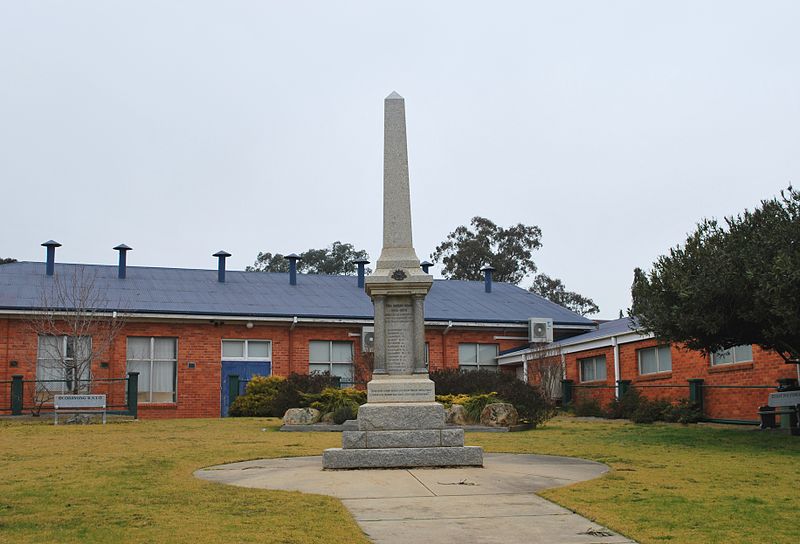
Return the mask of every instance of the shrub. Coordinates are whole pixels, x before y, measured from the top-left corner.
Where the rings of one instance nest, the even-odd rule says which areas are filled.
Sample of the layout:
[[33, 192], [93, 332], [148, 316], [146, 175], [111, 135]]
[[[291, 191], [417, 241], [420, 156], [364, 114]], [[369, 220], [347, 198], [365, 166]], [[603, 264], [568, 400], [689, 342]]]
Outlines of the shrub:
[[365, 391], [361, 391], [351, 388], [339, 389], [328, 387], [318, 394], [309, 394], [307, 393], [302, 395], [305, 401], [310, 401], [309, 405], [323, 413], [335, 412], [342, 407], [350, 407], [355, 406], [356, 411], [360, 405], [366, 403], [367, 396]]
[[587, 400], [582, 400], [576, 403], [574, 411], [576, 416], [585, 417], [603, 417], [607, 416], [596, 399], [585, 399]]
[[335, 382], [328, 374], [303, 375], [291, 374], [288, 378], [255, 376], [248, 382], [244, 395], [238, 397], [230, 406], [229, 415], [235, 417], [282, 417], [289, 408], [301, 407], [309, 405], [304, 401], [304, 394], [320, 394], [326, 387], [330, 387]]
[[521, 420], [537, 426], [555, 415], [555, 407], [539, 390], [517, 379], [515, 375], [507, 373], [485, 370], [464, 372], [457, 370], [445, 370], [430, 373], [430, 377], [435, 383], [437, 392], [442, 396], [457, 395], [477, 395], [495, 393], [497, 397], [513, 405], [517, 410]]
[[616, 398], [609, 403], [607, 410], [607, 417], [614, 419], [631, 419], [634, 413], [638, 410], [643, 399], [638, 391], [634, 389], [630, 389], [618, 399]]
[[693, 402], [686, 398], [682, 398], [677, 404], [670, 405], [664, 412], [663, 416], [665, 421], [674, 422], [685, 424], [692, 423], [697, 423], [703, 419], [703, 414], [698, 404]]
[[503, 402], [498, 398], [497, 394], [492, 392], [493, 393], [471, 395], [463, 404], [464, 408], [468, 419], [473, 422], [480, 422], [480, 417], [483, 410], [488, 404], [499, 402]]
[[447, 408], [451, 407], [453, 404], [464, 405], [467, 400], [469, 400], [470, 396], [465, 394], [454, 395], [436, 395], [435, 400], [443, 405]]
[[236, 398], [229, 408], [229, 415], [232, 417], [271, 417], [271, 399], [264, 395], [243, 395]]
[[286, 381], [286, 378], [275, 376], [259, 376], [257, 375], [252, 377], [246, 385], [245, 394], [248, 395], [265, 395], [270, 396], [276, 394], [282, 383]]
[[354, 403], [344, 404], [338, 407], [333, 413], [333, 422], [338, 425], [342, 425], [345, 421], [357, 418], [358, 405]]
[[631, 414], [630, 419], [635, 423], [654, 423], [652, 422], [663, 420], [665, 411], [670, 408], [671, 404], [667, 401], [662, 399], [652, 400], [652, 401], [645, 398], [640, 398], [638, 408]]

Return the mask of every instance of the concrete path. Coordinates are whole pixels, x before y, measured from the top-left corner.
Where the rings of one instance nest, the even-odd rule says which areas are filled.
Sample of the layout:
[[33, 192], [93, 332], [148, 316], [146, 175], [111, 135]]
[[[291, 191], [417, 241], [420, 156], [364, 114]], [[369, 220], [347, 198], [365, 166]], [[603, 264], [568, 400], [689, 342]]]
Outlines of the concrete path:
[[575, 458], [536, 455], [486, 454], [484, 468], [415, 469], [322, 471], [321, 457], [305, 457], [258, 460], [217, 466], [195, 472], [196, 477], [216, 482], [246, 487], [295, 491], [328, 495], [340, 498], [370, 539], [379, 544], [433, 543], [440, 544], [517, 544], [547, 543], [551, 544], [634, 543], [628, 539], [535, 495], [537, 491], [595, 478], [609, 471], [605, 465]]

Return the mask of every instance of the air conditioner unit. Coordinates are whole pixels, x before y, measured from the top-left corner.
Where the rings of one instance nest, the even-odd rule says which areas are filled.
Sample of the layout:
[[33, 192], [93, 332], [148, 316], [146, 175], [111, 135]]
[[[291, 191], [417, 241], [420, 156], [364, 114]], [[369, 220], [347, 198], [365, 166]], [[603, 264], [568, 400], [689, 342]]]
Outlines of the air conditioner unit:
[[546, 318], [529, 318], [529, 341], [532, 343], [549, 343], [553, 341], [553, 323], [552, 319]]
[[361, 341], [362, 351], [365, 353], [374, 351], [374, 327], [369, 326], [362, 327]]

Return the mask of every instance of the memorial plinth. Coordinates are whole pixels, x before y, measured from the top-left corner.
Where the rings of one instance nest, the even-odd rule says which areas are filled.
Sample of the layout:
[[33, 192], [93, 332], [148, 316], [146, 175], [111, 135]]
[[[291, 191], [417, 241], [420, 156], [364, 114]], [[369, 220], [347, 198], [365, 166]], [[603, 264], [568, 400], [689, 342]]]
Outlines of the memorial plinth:
[[422, 271], [412, 243], [404, 100], [395, 92], [385, 99], [384, 196], [383, 248], [374, 273], [365, 279], [365, 289], [374, 304], [374, 360], [373, 377], [367, 386], [367, 403], [358, 408], [358, 431], [343, 431], [343, 447], [324, 450], [323, 467], [329, 469], [471, 466], [483, 466], [483, 450], [479, 447], [464, 447], [464, 431], [459, 428], [446, 428], [444, 407], [435, 401], [435, 388], [425, 364], [424, 300], [433, 283], [433, 278]]

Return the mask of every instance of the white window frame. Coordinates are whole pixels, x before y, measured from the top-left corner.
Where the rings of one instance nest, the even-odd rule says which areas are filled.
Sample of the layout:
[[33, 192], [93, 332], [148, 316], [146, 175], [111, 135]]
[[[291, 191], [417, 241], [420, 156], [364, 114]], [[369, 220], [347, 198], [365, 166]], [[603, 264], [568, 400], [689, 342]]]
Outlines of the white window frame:
[[[607, 381], [608, 377], [607, 366], [607, 360], [605, 355], [597, 355], [578, 359], [578, 364], [581, 383], [588, 382], [600, 382]], [[588, 363], [591, 362], [594, 370], [594, 375], [593, 379], [587, 380], [584, 376], [584, 363]], [[604, 370], [606, 376], [601, 379], [597, 378], [597, 367], [601, 365]], [[603, 364], [600, 364], [601, 360]]]
[[[331, 376], [339, 376], [333, 373], [333, 365], [337, 365], [341, 366], [350, 364], [351, 370], [350, 374], [355, 381], [355, 357], [354, 342], [345, 340], [309, 340], [309, 370], [311, 374], [310, 369], [311, 365], [322, 365], [327, 363], [328, 367], [328, 374]], [[328, 345], [328, 361], [311, 361], [310, 351], [311, 352], [310, 346], [312, 342], [327, 343]], [[333, 361], [333, 347], [334, 343], [341, 344], [349, 344], [351, 361]]]
[[[272, 362], [272, 341], [265, 339], [246, 339], [224, 338], [221, 340], [220, 349], [221, 359], [224, 361], [243, 361]], [[232, 357], [224, 355], [224, 342], [243, 342], [244, 344], [243, 357]], [[249, 346], [250, 342], [268, 343], [268, 355], [264, 357], [249, 356]]]
[[[745, 344], [743, 345], [738, 345], [724, 350], [720, 350], [711, 354], [711, 366], [722, 366], [743, 363], [753, 362], [752, 345]], [[731, 362], [718, 362], [717, 360], [718, 354], [725, 351], [732, 351]], [[749, 346], [750, 350], [750, 354], [749, 358], [740, 360], [737, 356], [739, 349]]]
[[[178, 363], [178, 352], [179, 346], [177, 337], [165, 336], [128, 336], [126, 339], [126, 372], [128, 366], [131, 361], [138, 362], [150, 362], [150, 382], [148, 385], [149, 400], [137, 400], [142, 404], [176, 404], [178, 396]], [[153, 401], [152, 398], [153, 393], [152, 388], [153, 366], [157, 362], [161, 363], [168, 362], [173, 362], [173, 396], [171, 401]], [[128, 359], [127, 343], [130, 338], [148, 338], [150, 341], [149, 359]], [[166, 359], [154, 359], [154, 347], [156, 339], [169, 339], [174, 341], [175, 345], [175, 359], [168, 360]], [[139, 382], [139, 389], [138, 394], [142, 395], [141, 382]]]
[[[41, 334], [37, 335], [36, 390], [53, 394], [60, 394], [68, 392], [66, 388], [66, 383], [69, 379], [66, 375], [66, 369], [61, 361], [70, 361], [72, 358], [68, 357], [68, 338], [81, 339], [88, 339], [90, 353], [91, 351], [92, 339], [91, 335], [73, 337], [66, 335]], [[43, 357], [40, 351], [40, 337], [53, 338], [59, 338], [61, 342], [61, 353], [58, 354], [58, 360], [51, 357]], [[42, 364], [43, 361], [55, 361], [60, 368], [57, 368], [63, 376], [61, 383], [50, 381], [43, 381], [39, 372], [44, 370]], [[86, 383], [86, 386], [80, 388], [81, 391], [90, 392], [91, 386], [91, 360], [83, 370], [84, 374], [79, 380]]]
[[[636, 350], [637, 354], [638, 369], [640, 375], [648, 375], [672, 372], [672, 368], [671, 349], [668, 343], [664, 345], [659, 345], [646, 348], [641, 348]], [[656, 358], [656, 366], [657, 370], [653, 372], [642, 372], [642, 366], [641, 353], [647, 351], [654, 351]], [[669, 369], [662, 369], [662, 362], [659, 354], [661, 349], [666, 347], [670, 349], [670, 354]]]
[[[485, 343], [463, 342], [458, 344], [459, 354], [459, 369], [463, 371], [469, 371], [487, 369], [498, 370], [497, 357], [499, 353], [499, 344], [493, 343]], [[492, 363], [481, 363], [479, 360], [480, 346], [493, 346], [495, 349], [495, 354], [492, 359]], [[475, 350], [475, 363], [463, 363], [461, 360], [461, 350], [462, 346], [474, 346]]]

